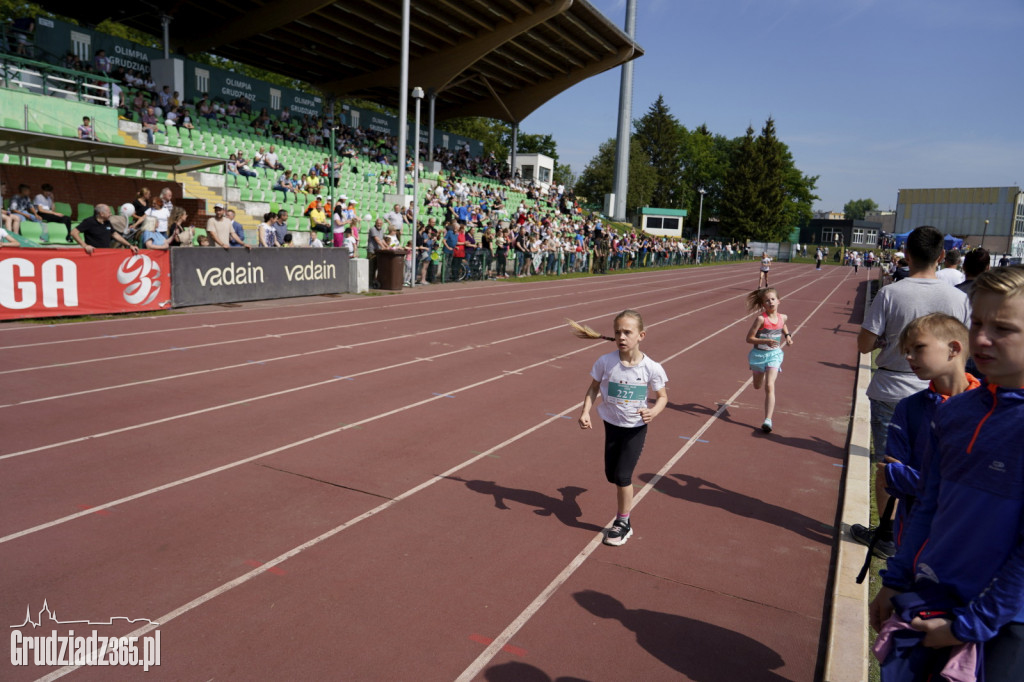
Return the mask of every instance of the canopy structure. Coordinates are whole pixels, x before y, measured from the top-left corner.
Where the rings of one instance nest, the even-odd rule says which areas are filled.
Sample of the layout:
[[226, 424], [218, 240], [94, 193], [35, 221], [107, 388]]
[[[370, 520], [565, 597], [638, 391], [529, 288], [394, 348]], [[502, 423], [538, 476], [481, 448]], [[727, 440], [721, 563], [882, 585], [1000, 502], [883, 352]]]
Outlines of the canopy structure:
[[224, 164], [222, 159], [182, 153], [180, 149], [162, 146], [152, 147], [140, 147], [86, 140], [18, 129], [0, 128], [0, 156], [6, 154], [73, 163], [85, 163], [171, 173], [183, 173]]
[[[409, 87], [421, 87], [436, 99], [436, 119], [482, 115], [516, 124], [553, 97], [589, 77], [621, 65], [642, 55], [644, 50], [585, 0], [417, 0], [411, 3]], [[107, 17], [151, 35], [159, 31], [161, 15], [169, 17], [170, 48], [179, 53], [210, 53], [309, 83], [331, 96], [368, 99], [397, 110], [399, 102], [402, 3], [398, 0], [355, 0], [340, 2], [317, 0], [268, 0], [264, 2], [237, 2], [226, 0], [178, 0], [172, 3], [81, 3], [58, 0], [46, 3], [47, 8], [95, 24]]]
[[955, 237], [952, 235], [947, 234], [944, 238], [944, 249], [948, 251], [955, 249], [962, 249], [964, 244], [964, 240], [960, 238]]

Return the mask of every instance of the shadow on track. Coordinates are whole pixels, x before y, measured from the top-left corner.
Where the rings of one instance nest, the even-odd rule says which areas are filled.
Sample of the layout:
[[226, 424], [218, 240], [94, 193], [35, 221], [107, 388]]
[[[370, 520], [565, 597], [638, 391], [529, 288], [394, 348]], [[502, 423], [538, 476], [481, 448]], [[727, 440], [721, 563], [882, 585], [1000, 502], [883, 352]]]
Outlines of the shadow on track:
[[448, 479], [464, 483], [469, 490], [493, 497], [495, 508], [505, 510], [511, 509], [505, 502], [512, 502], [535, 508], [534, 513], [540, 516], [553, 516], [567, 526], [597, 532], [603, 530], [602, 526], [581, 522], [582, 511], [576, 499], [588, 489], [572, 486], [568, 486], [557, 489], [562, 498], [558, 498], [535, 491], [502, 486], [493, 481], [467, 480], [448, 475]]
[[[831, 546], [834, 532], [833, 528], [795, 511], [765, 502], [757, 498], [730, 490], [701, 478], [683, 474], [674, 474], [670, 477], [664, 477], [655, 486], [656, 490], [669, 496], [699, 504], [716, 507], [738, 516], [760, 520], [790, 531], [816, 542]], [[654, 474], [641, 474], [640, 479], [647, 483], [653, 478]]]
[[627, 609], [624, 604], [612, 596], [591, 590], [584, 590], [573, 595], [574, 599], [590, 613], [601, 618], [618, 620], [626, 629], [635, 633], [637, 644], [670, 668], [697, 682], [771, 682], [786, 679], [772, 671], [783, 666], [785, 662], [777, 652], [763, 644], [740, 633], [684, 616], [643, 609]]

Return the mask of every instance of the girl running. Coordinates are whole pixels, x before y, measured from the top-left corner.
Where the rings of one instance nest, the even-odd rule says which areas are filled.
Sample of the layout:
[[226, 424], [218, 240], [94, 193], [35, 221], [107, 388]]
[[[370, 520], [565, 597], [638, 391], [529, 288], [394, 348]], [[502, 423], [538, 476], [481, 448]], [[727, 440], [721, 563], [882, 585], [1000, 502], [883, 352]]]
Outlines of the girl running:
[[787, 316], [778, 312], [779, 298], [775, 288], [760, 288], [747, 295], [747, 307], [749, 311], [761, 310], [755, 317], [747, 334], [746, 341], [755, 346], [750, 351], [748, 357], [749, 366], [753, 373], [753, 388], [759, 390], [763, 383], [765, 390], [765, 418], [761, 428], [766, 434], [773, 430], [772, 418], [776, 402], [774, 386], [777, 376], [781, 369], [784, 354], [781, 348], [784, 338], [786, 345], [792, 345], [793, 341], [786, 325]]
[[[581, 415], [578, 422], [581, 429], [592, 429], [590, 411], [599, 393], [602, 399], [596, 410], [604, 422], [605, 436], [605, 472], [607, 480], [617, 486], [617, 515], [604, 540], [605, 544], [616, 546], [624, 544], [633, 533], [630, 522], [630, 512], [633, 501], [632, 475], [644, 445], [648, 423], [661, 413], [667, 403], [666, 374], [661, 366], [640, 351], [639, 345], [645, 334], [643, 321], [639, 311], [625, 310], [614, 319], [614, 338], [602, 337], [591, 329], [572, 324], [582, 338], [603, 338], [615, 341], [618, 350], [601, 356], [595, 363], [591, 372], [592, 381], [586, 393]], [[648, 406], [648, 392], [656, 393], [657, 399], [653, 407]]]
[[771, 259], [766, 252], [763, 252], [760, 264], [760, 271], [758, 289], [768, 287], [768, 274], [770, 269]]

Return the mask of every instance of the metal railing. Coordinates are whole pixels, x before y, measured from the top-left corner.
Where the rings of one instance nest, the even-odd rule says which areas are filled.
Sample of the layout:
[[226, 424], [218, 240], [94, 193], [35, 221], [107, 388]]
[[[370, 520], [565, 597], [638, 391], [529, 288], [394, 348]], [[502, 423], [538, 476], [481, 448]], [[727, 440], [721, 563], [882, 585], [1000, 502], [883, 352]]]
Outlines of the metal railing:
[[0, 76], [2, 76], [4, 88], [19, 87], [34, 93], [46, 96], [62, 96], [69, 99], [105, 106], [111, 106], [111, 88], [115, 80], [105, 76], [77, 71], [11, 55], [1, 55], [0, 60]]

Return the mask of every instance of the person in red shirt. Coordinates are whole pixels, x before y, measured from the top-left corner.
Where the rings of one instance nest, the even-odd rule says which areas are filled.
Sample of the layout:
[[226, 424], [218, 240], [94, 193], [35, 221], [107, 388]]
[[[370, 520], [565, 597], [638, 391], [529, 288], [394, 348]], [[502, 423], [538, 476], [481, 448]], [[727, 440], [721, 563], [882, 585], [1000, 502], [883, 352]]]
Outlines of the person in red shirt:
[[457, 232], [457, 243], [453, 250], [452, 259], [452, 267], [453, 279], [458, 279], [464, 271], [465, 266], [466, 248], [466, 238], [465, 225], [460, 223]]

